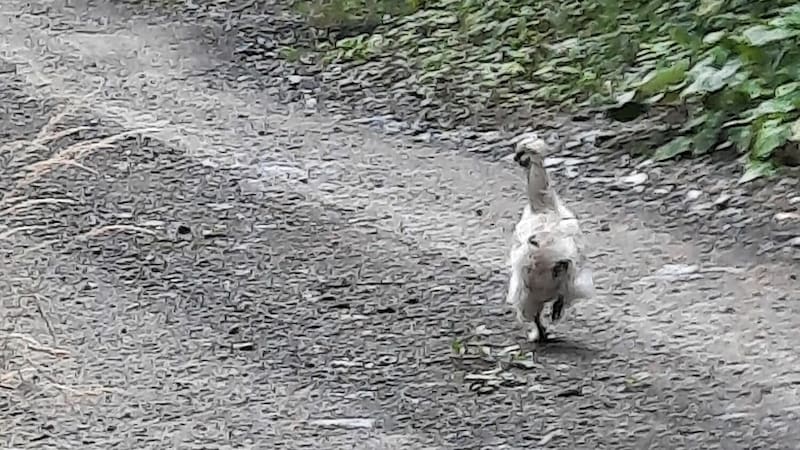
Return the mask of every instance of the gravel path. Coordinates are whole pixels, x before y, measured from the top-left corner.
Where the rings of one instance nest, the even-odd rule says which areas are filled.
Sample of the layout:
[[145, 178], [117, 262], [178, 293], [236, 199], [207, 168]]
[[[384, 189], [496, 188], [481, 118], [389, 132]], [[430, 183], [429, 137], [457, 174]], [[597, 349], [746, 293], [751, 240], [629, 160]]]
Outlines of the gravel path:
[[[1, 278], [0, 423], [2, 448], [542, 448], [661, 448], [800, 449], [800, 360], [800, 299], [796, 265], [714, 245], [714, 235], [697, 235], [632, 212], [614, 196], [590, 195], [571, 187], [565, 195], [591, 236], [599, 297], [575, 307], [553, 331], [559, 340], [512, 364], [502, 351], [524, 339], [504, 304], [506, 240], [522, 206], [522, 178], [511, 162], [484, 160], [373, 132], [322, 114], [297, 113], [273, 100], [252, 79], [226, 79], [224, 51], [200, 44], [208, 30], [195, 24], [130, 14], [108, 6], [44, 11], [42, 4], [9, 0], [0, 5], [2, 20], [15, 31], [0, 35], [0, 56], [19, 72], [0, 74], [4, 141], [34, 138], [62, 104], [77, 105], [54, 129], [82, 126], [86, 130], [0, 155], [2, 192], [20, 196], [4, 198], [0, 218]], [[25, 167], [75, 143], [143, 129], [140, 133], [86, 153], [79, 167], [61, 164], [39, 178], [23, 178]]]

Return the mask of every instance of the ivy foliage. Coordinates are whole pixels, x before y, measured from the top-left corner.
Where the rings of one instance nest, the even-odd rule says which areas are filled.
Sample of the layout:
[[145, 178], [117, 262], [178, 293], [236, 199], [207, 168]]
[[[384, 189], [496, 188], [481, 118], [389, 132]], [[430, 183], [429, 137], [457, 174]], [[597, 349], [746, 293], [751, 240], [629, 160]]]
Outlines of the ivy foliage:
[[[370, 30], [338, 39], [332, 46], [323, 47], [329, 60], [355, 62], [387, 57], [401, 58], [421, 73], [417, 82], [433, 86], [457, 80], [493, 93], [493, 97], [508, 104], [531, 99], [569, 108], [603, 104], [621, 109], [628, 105], [681, 106], [690, 114], [679, 135], [654, 151], [653, 156], [661, 161], [681, 155], [703, 155], [715, 149], [734, 147], [745, 156], [746, 168], [742, 182], [774, 172], [780, 152], [797, 152], [800, 139], [800, 4], [795, 0], [704, 0], [675, 2], [628, 0], [298, 0], [298, 6], [320, 26], [351, 26], [371, 20]], [[627, 108], [635, 117], [647, 108]]]

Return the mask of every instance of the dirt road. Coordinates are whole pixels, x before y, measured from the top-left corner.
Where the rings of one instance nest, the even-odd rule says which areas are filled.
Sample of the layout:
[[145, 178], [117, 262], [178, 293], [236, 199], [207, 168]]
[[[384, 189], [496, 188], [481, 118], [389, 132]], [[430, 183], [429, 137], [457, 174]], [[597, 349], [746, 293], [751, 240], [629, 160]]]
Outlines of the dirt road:
[[[791, 449], [800, 443], [800, 309], [797, 267], [732, 249], [718, 250], [711, 241], [630, 213], [609, 199], [565, 193], [590, 235], [599, 297], [576, 307], [553, 331], [562, 341], [536, 350], [532, 358], [510, 368], [500, 350], [523, 341], [504, 303], [506, 240], [521, 208], [522, 178], [511, 162], [491, 162], [373, 133], [333, 117], [295, 112], [277, 103], [250, 78], [224, 79], [219, 69], [224, 51], [202, 45], [203, 27], [150, 16], [134, 17], [110, 7], [57, 7], [48, 11], [39, 3], [8, 0], [1, 3], [0, 56], [18, 71], [0, 75], [4, 140], [33, 139], [64, 104], [75, 108], [34, 144], [2, 155], [2, 190], [19, 196], [5, 199], [0, 223], [4, 255], [0, 269], [4, 342], [0, 370], [0, 424], [3, 448], [271, 448], [658, 448]], [[75, 143], [140, 129], [140, 133], [85, 152], [81, 167], [60, 163], [36, 179], [19, 178], [25, 167]], [[464, 357], [453, 359], [453, 343], [475, 336]], [[46, 136], [76, 125], [87, 129], [49, 140]]]

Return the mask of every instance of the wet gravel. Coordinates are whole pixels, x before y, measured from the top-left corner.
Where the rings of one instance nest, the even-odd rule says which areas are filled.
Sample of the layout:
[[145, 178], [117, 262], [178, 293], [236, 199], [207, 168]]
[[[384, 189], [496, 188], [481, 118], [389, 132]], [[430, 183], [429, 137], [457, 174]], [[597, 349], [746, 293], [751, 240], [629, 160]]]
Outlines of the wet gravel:
[[[48, 51], [50, 90], [32, 87], [30, 76], [0, 76], [4, 141], [33, 138], [57, 111], [53, 93], [76, 99], [85, 80], [105, 74], [106, 93], [54, 126], [56, 131], [85, 125], [85, 131], [4, 156], [0, 189], [17, 209], [0, 217], [0, 234], [16, 228], [14, 239], [0, 239], [3, 349], [0, 353], [0, 427], [5, 448], [798, 448], [797, 356], [798, 287], [793, 263], [753, 255], [739, 244], [775, 242], [776, 227], [763, 234], [758, 224], [780, 210], [761, 212], [745, 199], [777, 193], [712, 186], [697, 166], [637, 167], [638, 160], [585, 149], [601, 135], [589, 125], [569, 137], [583, 146], [568, 146], [553, 163], [567, 199], [583, 218], [591, 237], [601, 299], [578, 307], [554, 331], [560, 341], [539, 349], [524, 345], [504, 304], [503, 235], [517, 215], [521, 192], [511, 164], [445, 152], [439, 144], [380, 134], [317, 114], [289, 114], [292, 105], [270, 104], [271, 86], [293, 86], [293, 80], [241, 78], [223, 58], [220, 68], [187, 76], [190, 64], [207, 56], [183, 51], [180, 41], [208, 33], [215, 44], [208, 51], [220, 58], [229, 35], [214, 23], [194, 29], [148, 12], [142, 23], [106, 8], [85, 11], [81, 21], [122, 31], [118, 39], [75, 37], [76, 18], [54, 14], [48, 27], [35, 28], [33, 15], [23, 22]], [[162, 133], [120, 140], [113, 148], [89, 153], [80, 167], [66, 166], [19, 186], [25, 167], [74, 144], [148, 124], [155, 117], [196, 140]], [[13, 39], [3, 38], [23, 73], [37, 61]], [[475, 133], [458, 144], [500, 148], [505, 138]], [[67, 199], [63, 202], [21, 208], [22, 199]], [[669, 193], [656, 192], [670, 176], [682, 180]], [[139, 44], [158, 51], [133, 55], [122, 50]], [[266, 169], [303, 174], [270, 179]], [[769, 254], [792, 257], [783, 241]], [[708, 219], [737, 208], [741, 217]], [[28, 7], [12, 1], [2, 9]], [[690, 208], [712, 200], [710, 208]], [[727, 191], [731, 198], [713, 205]]]

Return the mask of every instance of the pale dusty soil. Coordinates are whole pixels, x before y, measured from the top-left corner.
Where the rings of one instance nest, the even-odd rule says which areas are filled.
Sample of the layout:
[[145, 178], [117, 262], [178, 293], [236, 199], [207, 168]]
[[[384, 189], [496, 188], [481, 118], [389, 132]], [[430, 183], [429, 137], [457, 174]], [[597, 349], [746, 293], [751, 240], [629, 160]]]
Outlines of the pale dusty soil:
[[[2, 192], [10, 193], [23, 167], [79, 140], [148, 127], [141, 135], [89, 154], [80, 163], [95, 172], [63, 165], [14, 191], [29, 199], [68, 199], [70, 203], [22, 205], [14, 198], [3, 199], [1, 280], [0, 425], [3, 448], [759, 448], [800, 449], [800, 372], [796, 347], [800, 339], [797, 267], [788, 260], [758, 256], [733, 246], [718, 248], [712, 233], [696, 234], [625, 207], [619, 196], [593, 196], [571, 183], [564, 196], [582, 217], [591, 243], [599, 297], [579, 305], [552, 331], [561, 341], [536, 350], [530, 367], [503, 367], [500, 386], [476, 386], [469, 376], [495, 368], [499, 357], [451, 359], [451, 342], [474, 333], [495, 352], [524, 338], [503, 303], [507, 237], [523, 201], [522, 177], [509, 161], [490, 161], [375, 132], [320, 114], [293, 114], [251, 81], [224, 78], [229, 71], [217, 48], [203, 45], [204, 27], [150, 15], [138, 17], [104, 6], [39, 14], [24, 2], [12, 0], [0, 4], [2, 19], [14, 32], [0, 34], [0, 57], [17, 65], [19, 75], [0, 74], [4, 142], [33, 137], [62, 104], [79, 105], [61, 127], [84, 125], [88, 130], [41, 147], [28, 146], [0, 155]], [[697, 264], [701, 269], [684, 277], [662, 275], [668, 264]], [[22, 342], [23, 335], [65, 353], [44, 352]], [[137, 226], [85, 235], [109, 225]]]

